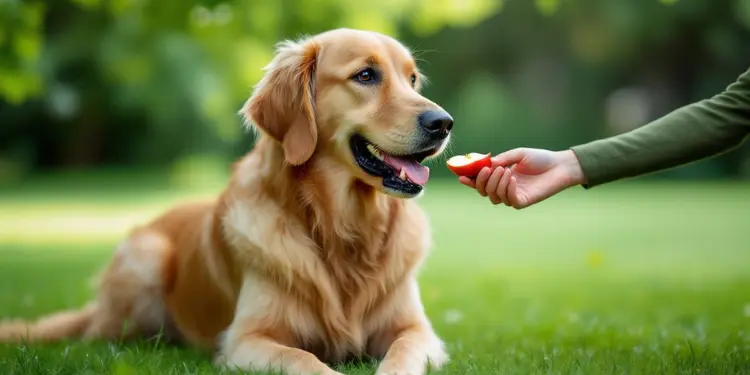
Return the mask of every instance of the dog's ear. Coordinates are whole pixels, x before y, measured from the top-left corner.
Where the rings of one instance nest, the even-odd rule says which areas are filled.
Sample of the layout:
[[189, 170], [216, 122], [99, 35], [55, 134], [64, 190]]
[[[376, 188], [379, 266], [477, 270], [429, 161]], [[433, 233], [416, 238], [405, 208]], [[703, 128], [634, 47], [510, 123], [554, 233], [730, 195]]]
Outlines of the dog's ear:
[[301, 165], [310, 159], [316, 149], [318, 134], [315, 118], [313, 77], [319, 46], [308, 40], [297, 42], [288, 41], [278, 44], [275, 58], [265, 68], [265, 74], [255, 88], [253, 93], [244, 106], [242, 112], [246, 119], [254, 123], [257, 128], [282, 144], [286, 161], [293, 165]]

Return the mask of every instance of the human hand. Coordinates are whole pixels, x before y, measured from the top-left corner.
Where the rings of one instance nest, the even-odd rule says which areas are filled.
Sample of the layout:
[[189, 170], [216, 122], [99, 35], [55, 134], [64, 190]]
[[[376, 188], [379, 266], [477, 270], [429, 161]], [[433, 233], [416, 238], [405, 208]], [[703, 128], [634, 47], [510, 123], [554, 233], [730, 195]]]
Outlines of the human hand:
[[586, 181], [578, 159], [573, 150], [556, 151], [528, 148], [518, 148], [497, 155], [492, 158], [492, 168], [483, 168], [474, 180], [465, 176], [459, 177], [459, 182], [478, 191], [481, 196], [490, 198], [491, 202], [496, 205], [501, 203], [520, 209], [533, 205], [550, 197], [571, 186], [582, 184]]

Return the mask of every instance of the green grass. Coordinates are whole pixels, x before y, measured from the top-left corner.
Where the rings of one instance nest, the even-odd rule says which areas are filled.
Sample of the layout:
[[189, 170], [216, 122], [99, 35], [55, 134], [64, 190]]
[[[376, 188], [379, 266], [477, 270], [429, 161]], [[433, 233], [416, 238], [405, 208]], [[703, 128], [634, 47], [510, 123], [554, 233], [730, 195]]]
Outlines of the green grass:
[[[438, 333], [447, 343], [452, 359], [443, 374], [750, 374], [750, 184], [648, 184], [620, 183], [587, 191], [572, 189], [540, 205], [521, 211], [495, 206], [453, 181], [433, 182], [421, 203], [429, 213], [434, 231], [434, 249], [421, 275], [422, 299]], [[74, 307], [92, 297], [88, 282], [129, 225], [145, 219], [165, 207], [186, 197], [210, 193], [220, 186], [209, 182], [198, 190], [122, 177], [118, 180], [46, 179], [0, 192], [0, 316], [32, 318], [59, 309]], [[207, 355], [154, 342], [131, 343], [0, 346], [0, 374], [216, 374]], [[342, 367], [344, 373], [367, 374], [374, 372], [374, 364], [356, 364]]]

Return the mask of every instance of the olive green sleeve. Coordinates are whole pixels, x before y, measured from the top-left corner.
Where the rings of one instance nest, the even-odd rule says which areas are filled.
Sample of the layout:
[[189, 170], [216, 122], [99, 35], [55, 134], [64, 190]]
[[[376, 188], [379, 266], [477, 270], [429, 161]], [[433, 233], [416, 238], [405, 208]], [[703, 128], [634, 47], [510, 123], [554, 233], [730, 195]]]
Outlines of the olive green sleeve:
[[650, 123], [632, 131], [604, 139], [594, 141], [571, 148], [578, 157], [586, 179], [584, 187], [588, 188], [621, 179], [638, 176], [674, 167], [726, 152], [741, 144], [750, 132], [750, 68], [722, 92], [712, 97], [680, 108]]

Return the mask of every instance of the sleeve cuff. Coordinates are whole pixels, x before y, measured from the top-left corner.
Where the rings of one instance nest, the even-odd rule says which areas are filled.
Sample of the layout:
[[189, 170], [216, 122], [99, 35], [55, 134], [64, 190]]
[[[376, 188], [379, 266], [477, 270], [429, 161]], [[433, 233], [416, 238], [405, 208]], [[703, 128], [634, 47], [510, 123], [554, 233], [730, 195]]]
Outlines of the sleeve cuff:
[[615, 157], [607, 147], [603, 147], [602, 140], [597, 140], [586, 144], [575, 146], [570, 148], [578, 158], [584, 177], [584, 183], [580, 185], [585, 189], [589, 189], [593, 187], [601, 185], [616, 179], [615, 172], [602, 161], [610, 160]]

